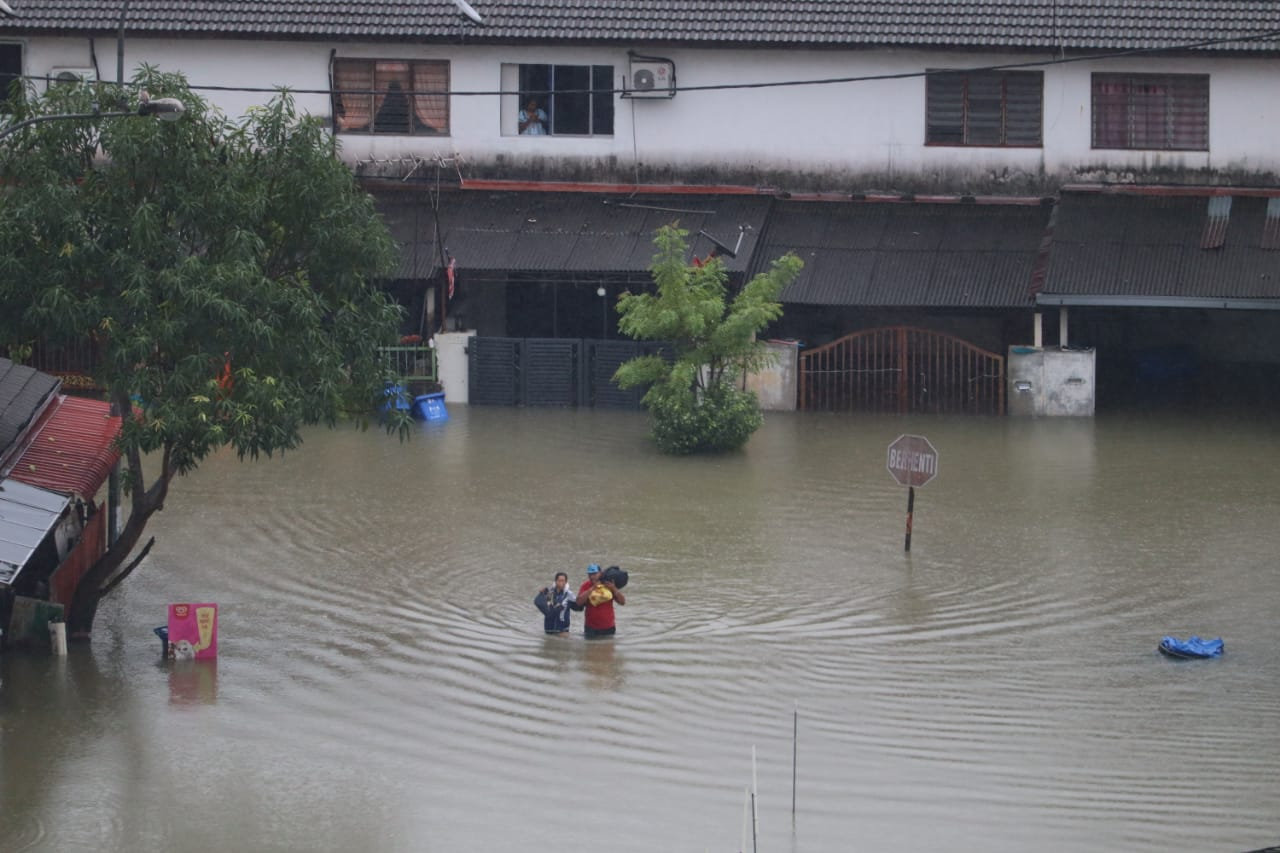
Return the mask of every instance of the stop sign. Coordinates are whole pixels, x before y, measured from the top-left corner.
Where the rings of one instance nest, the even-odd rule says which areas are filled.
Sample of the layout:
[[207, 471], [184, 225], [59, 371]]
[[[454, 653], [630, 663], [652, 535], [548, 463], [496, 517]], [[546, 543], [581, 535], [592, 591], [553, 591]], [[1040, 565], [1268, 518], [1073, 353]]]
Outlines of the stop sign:
[[936, 477], [938, 466], [938, 452], [924, 436], [904, 434], [895, 439], [888, 447], [887, 468], [899, 485], [914, 487], [923, 486]]

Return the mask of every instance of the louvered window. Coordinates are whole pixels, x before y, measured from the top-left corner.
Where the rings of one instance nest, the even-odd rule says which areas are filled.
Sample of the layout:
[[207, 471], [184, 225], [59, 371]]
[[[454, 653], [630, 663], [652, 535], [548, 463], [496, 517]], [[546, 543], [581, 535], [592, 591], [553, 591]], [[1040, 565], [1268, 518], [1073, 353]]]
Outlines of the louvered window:
[[930, 145], [1039, 147], [1042, 143], [1042, 106], [1043, 74], [1039, 72], [1016, 71], [1002, 72], [932, 72], [928, 74], [926, 88], [926, 143]]
[[1209, 77], [1205, 75], [1094, 74], [1092, 78], [1092, 144], [1095, 149], [1208, 150], [1209, 104]]
[[333, 64], [333, 105], [335, 128], [342, 133], [417, 135], [447, 135], [449, 131], [449, 63], [445, 61], [410, 61], [338, 59]]

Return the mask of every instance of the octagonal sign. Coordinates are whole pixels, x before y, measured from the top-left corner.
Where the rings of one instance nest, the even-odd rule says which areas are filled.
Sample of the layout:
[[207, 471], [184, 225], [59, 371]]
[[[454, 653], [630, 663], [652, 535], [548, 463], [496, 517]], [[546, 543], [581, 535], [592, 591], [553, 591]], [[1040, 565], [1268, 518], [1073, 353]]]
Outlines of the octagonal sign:
[[917, 487], [925, 485], [936, 476], [938, 468], [938, 452], [924, 436], [905, 434], [896, 439], [888, 446], [887, 468], [896, 481], [903, 486]]

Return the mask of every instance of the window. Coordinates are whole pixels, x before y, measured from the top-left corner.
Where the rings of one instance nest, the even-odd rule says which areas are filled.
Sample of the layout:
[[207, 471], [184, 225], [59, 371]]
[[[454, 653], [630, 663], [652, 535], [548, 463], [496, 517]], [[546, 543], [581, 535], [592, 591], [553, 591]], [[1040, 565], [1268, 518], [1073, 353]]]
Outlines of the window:
[[1097, 148], [1167, 150], [1208, 150], [1209, 80], [1207, 75], [1094, 74], [1092, 78], [1092, 147]]
[[536, 102], [535, 120], [545, 116], [541, 133], [547, 135], [612, 135], [614, 122], [613, 65], [591, 65], [509, 64], [502, 67], [502, 88], [504, 92], [519, 92], [502, 97], [502, 133], [509, 135], [538, 133], [537, 129], [521, 128], [520, 112], [527, 110], [530, 101]]
[[1042, 104], [1043, 76], [1041, 72], [1012, 71], [1008, 72], [930, 72], [926, 84], [926, 144], [966, 146], [1040, 146], [1042, 142]]
[[[15, 83], [21, 88], [22, 65], [23, 65], [22, 45], [13, 43], [0, 43], [0, 114], [8, 113], [12, 110], [8, 106], [11, 97], [15, 97], [13, 90]], [[20, 98], [21, 94], [15, 96]]]
[[445, 61], [402, 61], [339, 59], [333, 65], [333, 110], [335, 130], [349, 134], [445, 135], [449, 133], [449, 63]]

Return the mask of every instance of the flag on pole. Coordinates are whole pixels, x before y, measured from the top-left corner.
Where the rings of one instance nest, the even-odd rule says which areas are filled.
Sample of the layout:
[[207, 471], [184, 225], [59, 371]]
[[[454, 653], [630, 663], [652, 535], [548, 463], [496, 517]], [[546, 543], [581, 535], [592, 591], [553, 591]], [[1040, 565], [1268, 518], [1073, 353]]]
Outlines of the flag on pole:
[[446, 269], [447, 289], [447, 298], [452, 299], [455, 293], [456, 259], [450, 256]]

